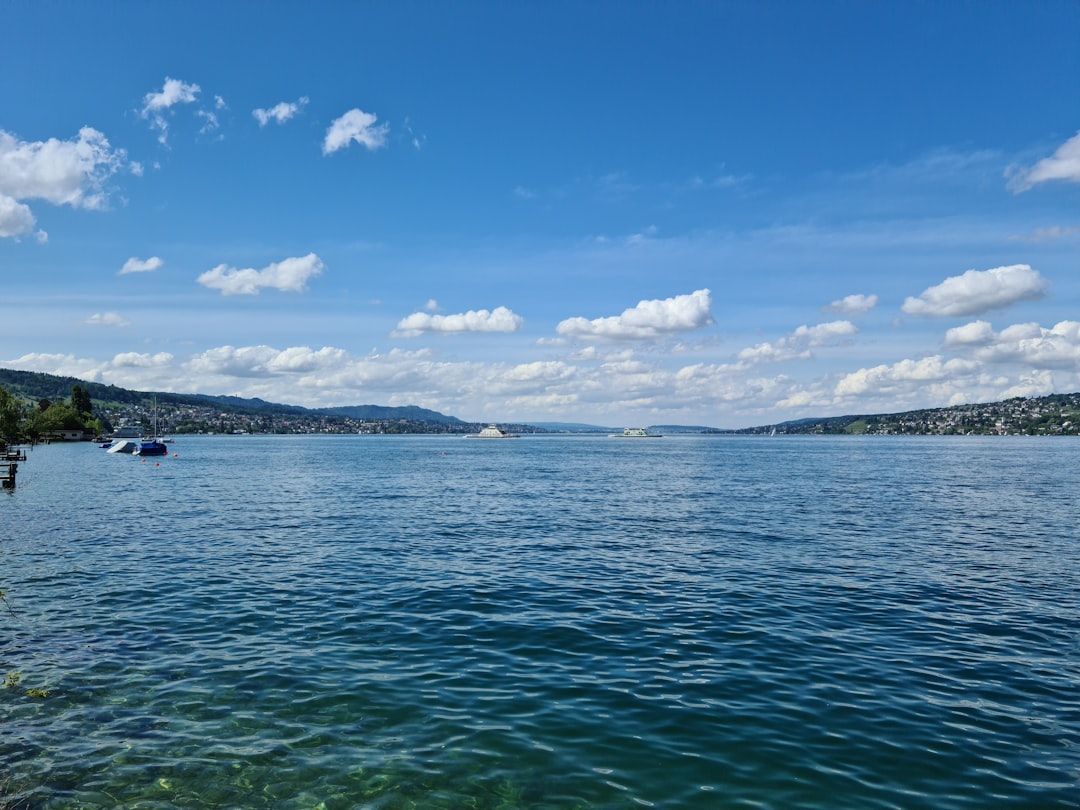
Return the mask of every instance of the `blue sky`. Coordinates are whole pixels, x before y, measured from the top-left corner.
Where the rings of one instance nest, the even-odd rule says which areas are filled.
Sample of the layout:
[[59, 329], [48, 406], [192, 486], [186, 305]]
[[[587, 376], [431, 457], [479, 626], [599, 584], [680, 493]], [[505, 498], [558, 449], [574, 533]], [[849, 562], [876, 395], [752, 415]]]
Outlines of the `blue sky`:
[[62, 374], [138, 389], [252, 396], [298, 405], [420, 405], [473, 421], [582, 421], [612, 425], [676, 423], [736, 427], [809, 416], [892, 411], [1080, 390], [1080, 5], [1073, 3], [637, 3], [12, 3], [0, 11], [0, 366]]

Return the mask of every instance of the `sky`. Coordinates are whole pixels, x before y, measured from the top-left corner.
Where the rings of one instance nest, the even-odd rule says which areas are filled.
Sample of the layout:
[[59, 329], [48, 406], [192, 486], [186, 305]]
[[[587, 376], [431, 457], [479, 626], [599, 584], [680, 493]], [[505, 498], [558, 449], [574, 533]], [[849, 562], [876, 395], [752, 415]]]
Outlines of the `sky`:
[[418, 405], [471, 421], [744, 427], [807, 417], [896, 411], [1080, 391], [1080, 9], [1076, 2], [415, 2], [9, 2], [0, 11], [0, 365], [141, 390], [243, 396], [302, 406]]

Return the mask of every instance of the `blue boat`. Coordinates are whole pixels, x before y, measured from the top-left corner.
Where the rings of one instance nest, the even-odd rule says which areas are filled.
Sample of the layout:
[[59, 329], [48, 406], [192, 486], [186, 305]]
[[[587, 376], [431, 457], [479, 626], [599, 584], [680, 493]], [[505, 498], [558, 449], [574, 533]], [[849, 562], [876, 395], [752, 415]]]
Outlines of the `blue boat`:
[[154, 414], [153, 421], [154, 433], [152, 437], [143, 439], [139, 444], [139, 448], [135, 451], [137, 455], [150, 456], [158, 456], [167, 455], [168, 449], [165, 444], [158, 435], [158, 425], [157, 402], [155, 397], [154, 404]]
[[150, 456], [167, 455], [168, 449], [164, 443], [157, 439], [151, 439], [140, 442], [139, 448], [135, 451], [137, 455]]

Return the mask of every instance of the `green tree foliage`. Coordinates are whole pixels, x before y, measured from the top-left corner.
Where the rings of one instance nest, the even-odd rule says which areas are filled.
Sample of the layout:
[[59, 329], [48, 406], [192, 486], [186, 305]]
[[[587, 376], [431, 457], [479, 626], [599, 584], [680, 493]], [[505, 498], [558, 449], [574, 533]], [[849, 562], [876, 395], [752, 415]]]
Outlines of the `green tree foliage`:
[[45, 409], [40, 408], [30, 416], [26, 423], [25, 433], [31, 438], [35, 439], [46, 437], [54, 432], [64, 430], [82, 430], [85, 426], [85, 420], [82, 414], [69, 404], [61, 402], [49, 404]]
[[0, 442], [16, 442], [20, 439], [22, 431], [22, 423], [24, 416], [24, 409], [16, 397], [4, 388], [0, 387]]
[[72, 386], [71, 397], [71, 404], [74, 409], [88, 418], [92, 416], [93, 407], [90, 395], [86, 389], [76, 383]]

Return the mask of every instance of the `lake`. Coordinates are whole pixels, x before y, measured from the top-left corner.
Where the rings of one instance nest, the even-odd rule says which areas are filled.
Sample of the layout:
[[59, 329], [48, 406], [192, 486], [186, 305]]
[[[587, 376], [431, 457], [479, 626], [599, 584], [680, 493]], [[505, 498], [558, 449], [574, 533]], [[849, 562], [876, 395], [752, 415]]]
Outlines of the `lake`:
[[18, 672], [19, 683], [0, 690], [0, 807], [459, 808], [1039, 808], [1080, 807], [1080, 443], [1072, 439], [1000, 438], [666, 436], [658, 440], [539, 435], [498, 441], [428, 436], [179, 436], [169, 457], [143, 460], [84, 444], [36, 447], [20, 467], [18, 487], [0, 498], [0, 677]]

